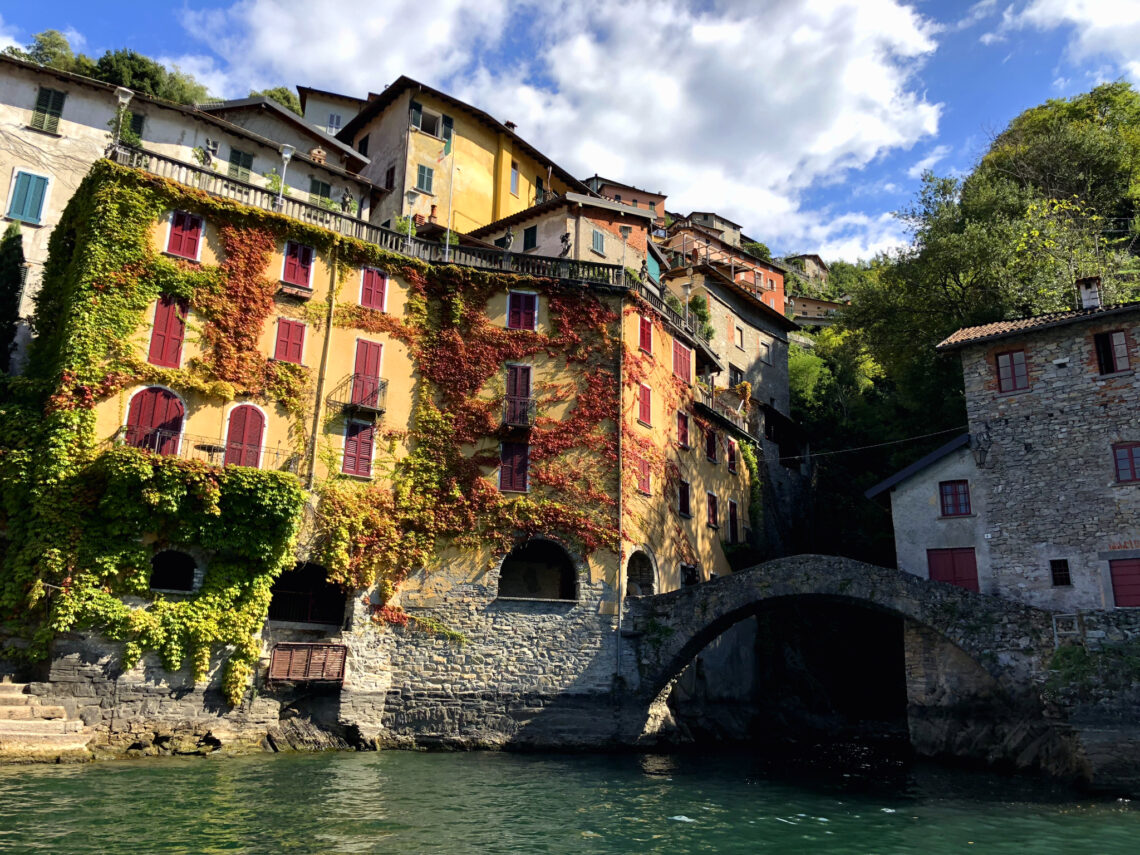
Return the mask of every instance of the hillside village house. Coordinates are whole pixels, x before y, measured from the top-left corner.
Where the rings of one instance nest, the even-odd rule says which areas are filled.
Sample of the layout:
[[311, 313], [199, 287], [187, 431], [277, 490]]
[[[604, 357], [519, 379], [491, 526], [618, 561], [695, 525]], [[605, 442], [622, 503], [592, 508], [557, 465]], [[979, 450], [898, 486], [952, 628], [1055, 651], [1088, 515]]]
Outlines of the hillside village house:
[[[5, 218], [21, 223], [27, 273], [20, 305], [20, 316], [30, 318], [48, 251], [48, 240], [64, 209], [93, 163], [105, 153], [114, 141], [114, 125], [121, 103], [126, 105], [126, 134], [153, 155], [155, 168], [161, 162], [170, 167], [167, 176], [196, 186], [207, 181], [225, 183], [230, 194], [243, 199], [265, 194], [267, 172], [285, 173], [286, 196], [296, 215], [318, 220], [322, 217], [312, 190], [339, 200], [346, 192], [363, 206], [363, 215], [383, 192], [349, 169], [311, 157], [316, 140], [297, 146], [287, 169], [283, 163], [280, 141], [200, 110], [166, 102], [80, 76], [0, 56], [0, 127], [4, 144], [0, 148], [0, 173], [10, 181], [2, 190]], [[30, 339], [26, 325], [18, 333], [15, 350], [18, 365]], [[361, 167], [366, 161], [357, 158], [350, 166]]]
[[1140, 304], [1101, 306], [1096, 280], [1082, 280], [1083, 309], [960, 329], [938, 346], [940, 351], [961, 354], [969, 431], [867, 492], [870, 498], [890, 491], [899, 567], [919, 575], [1057, 610], [1140, 607], [1140, 417], [1134, 404], [1140, 391], [1135, 368], [1140, 357]]
[[[362, 110], [369, 100], [299, 85], [297, 90], [304, 120], [314, 127], [332, 136], [336, 136], [350, 120]], [[367, 156], [367, 151], [361, 151], [362, 155]], [[370, 92], [370, 98], [377, 97]]]
[[644, 208], [653, 215], [653, 230], [665, 229], [666, 195], [661, 192], [651, 192], [595, 174], [583, 181], [591, 191], [607, 199], [636, 208]]

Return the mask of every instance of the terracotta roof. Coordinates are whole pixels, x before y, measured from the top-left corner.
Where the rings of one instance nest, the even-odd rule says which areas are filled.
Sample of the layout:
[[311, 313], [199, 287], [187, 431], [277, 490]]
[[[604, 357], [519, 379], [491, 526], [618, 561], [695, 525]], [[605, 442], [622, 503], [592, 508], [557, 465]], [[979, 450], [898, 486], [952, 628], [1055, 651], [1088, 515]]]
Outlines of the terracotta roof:
[[1140, 301], [1126, 304], [1052, 313], [1031, 317], [999, 321], [987, 324], [963, 328], [957, 331], [936, 346], [937, 351], [950, 351], [971, 343], [998, 339], [1048, 328], [1081, 322], [1133, 311], [1140, 311]]

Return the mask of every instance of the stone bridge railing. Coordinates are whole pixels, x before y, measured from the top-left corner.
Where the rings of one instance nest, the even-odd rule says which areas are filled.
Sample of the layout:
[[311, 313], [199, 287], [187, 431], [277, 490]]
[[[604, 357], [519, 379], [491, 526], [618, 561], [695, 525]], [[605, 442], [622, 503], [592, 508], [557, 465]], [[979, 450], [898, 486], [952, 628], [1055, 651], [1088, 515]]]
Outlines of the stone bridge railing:
[[714, 581], [665, 594], [627, 600], [626, 626], [636, 639], [640, 677], [639, 695], [650, 700], [661, 694], [705, 645], [733, 624], [761, 610], [774, 599], [785, 597], [826, 597], [899, 615], [943, 636], [986, 670], [1010, 696], [1029, 692], [1046, 669], [1054, 648], [1052, 613], [994, 596], [973, 593], [955, 586], [919, 578], [912, 574], [833, 556], [803, 555], [776, 560]]

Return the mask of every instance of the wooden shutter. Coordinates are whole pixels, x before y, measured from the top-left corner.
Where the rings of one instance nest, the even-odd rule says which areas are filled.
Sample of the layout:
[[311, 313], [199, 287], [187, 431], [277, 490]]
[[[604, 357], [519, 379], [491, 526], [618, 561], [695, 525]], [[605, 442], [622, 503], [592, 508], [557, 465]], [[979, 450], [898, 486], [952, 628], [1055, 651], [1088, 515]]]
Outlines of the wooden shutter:
[[500, 489], [504, 491], [514, 491], [523, 492], [527, 490], [529, 456], [529, 449], [526, 443], [504, 442], [501, 449]]
[[648, 385], [643, 384], [640, 386], [639, 399], [639, 417], [640, 421], [647, 425], [651, 425], [652, 408], [651, 403], [652, 391]]
[[674, 339], [673, 346], [673, 369], [675, 376], [687, 383], [690, 382], [691, 377], [690, 368], [690, 350]]
[[536, 325], [536, 295], [512, 292], [508, 296], [508, 329], [524, 329], [533, 330]]
[[9, 206], [8, 216], [14, 219], [38, 225], [41, 221], [43, 203], [48, 182], [46, 177], [35, 175], [25, 172], [17, 172]]
[[650, 319], [644, 316], [639, 316], [639, 345], [640, 349], [648, 353], [652, 353], [652, 323]]
[[973, 548], [953, 548], [949, 549], [927, 549], [929, 579], [955, 585], [975, 592], [979, 592], [975, 553]]
[[41, 87], [38, 92], [36, 104], [34, 109], [31, 123], [32, 127], [56, 134], [66, 95], [64, 92]]
[[422, 128], [422, 123], [423, 109], [420, 103], [413, 101], [411, 103], [411, 124], [417, 128]]
[[278, 330], [274, 358], [278, 360], [300, 364], [302, 360], [305, 330], [305, 323], [283, 319], [278, 320]]
[[533, 294], [520, 294], [521, 302], [521, 318], [522, 328], [532, 330], [536, 327], [537, 301], [537, 296]]
[[715, 431], [707, 428], [705, 437], [706, 445], [706, 457], [711, 461], [716, 462], [718, 457], [717, 450], [717, 439]]
[[238, 465], [256, 467], [260, 464], [261, 449], [265, 426], [265, 419], [261, 411], [251, 405], [240, 405], [231, 412], [228, 428], [224, 464], [229, 465]]
[[344, 473], [366, 477], [370, 475], [373, 441], [373, 425], [365, 422], [349, 421], [346, 426], [344, 453], [342, 468]]
[[453, 118], [444, 114], [442, 117], [442, 138], [446, 141], [451, 141], [453, 138]]
[[284, 270], [282, 278], [285, 282], [306, 288], [310, 288], [310, 279], [313, 251], [311, 247], [298, 244], [291, 241], [287, 243]]
[[368, 308], [383, 311], [385, 307], [387, 277], [384, 272], [371, 268], [364, 268], [361, 295], [361, 305]]
[[1123, 559], [1109, 561], [1112, 580], [1115, 607], [1133, 607], [1140, 606], [1140, 559]]
[[729, 542], [733, 544], [738, 543], [738, 506], [735, 501], [729, 500]]
[[202, 219], [183, 211], [175, 211], [172, 217], [167, 253], [190, 259], [197, 259], [202, 227]]
[[707, 493], [707, 524], [714, 527], [718, 527], [718, 518], [717, 497], [711, 493]]
[[151, 364], [162, 367], [176, 368], [180, 367], [185, 328], [185, 322], [188, 306], [186, 299], [165, 295], [157, 301], [148, 358]]
[[373, 407], [377, 406], [382, 350], [382, 344], [377, 342], [357, 340], [352, 395], [352, 402]]
[[127, 444], [161, 454], [172, 455], [177, 452], [184, 411], [182, 402], [172, 393], [162, 388], [152, 387], [141, 391], [132, 398], [127, 418]]
[[686, 448], [689, 447], [689, 416], [685, 413], [678, 410], [677, 417], [677, 440], [679, 445]]
[[690, 483], [685, 481], [680, 481], [678, 488], [678, 512], [686, 516], [691, 516], [690, 495]]
[[641, 493], [649, 494], [651, 491], [650, 468], [648, 459], [644, 458], [636, 458], [637, 469], [638, 489]]
[[728, 440], [727, 453], [727, 463], [729, 471], [733, 472], [737, 472], [737, 449], [736, 442], [732, 439]]

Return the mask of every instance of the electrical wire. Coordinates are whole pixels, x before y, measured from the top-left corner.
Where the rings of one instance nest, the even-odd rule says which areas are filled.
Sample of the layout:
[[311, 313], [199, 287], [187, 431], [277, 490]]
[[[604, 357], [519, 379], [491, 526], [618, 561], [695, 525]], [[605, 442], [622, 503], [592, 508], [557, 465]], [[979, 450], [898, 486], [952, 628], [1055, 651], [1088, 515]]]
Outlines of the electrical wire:
[[811, 459], [818, 457], [838, 455], [910, 442], [950, 433], [958, 432], [967, 429], [969, 425], [963, 425], [958, 427], [892, 441], [863, 446], [819, 452], [815, 452], [805, 455], [779, 457], [778, 462]]

